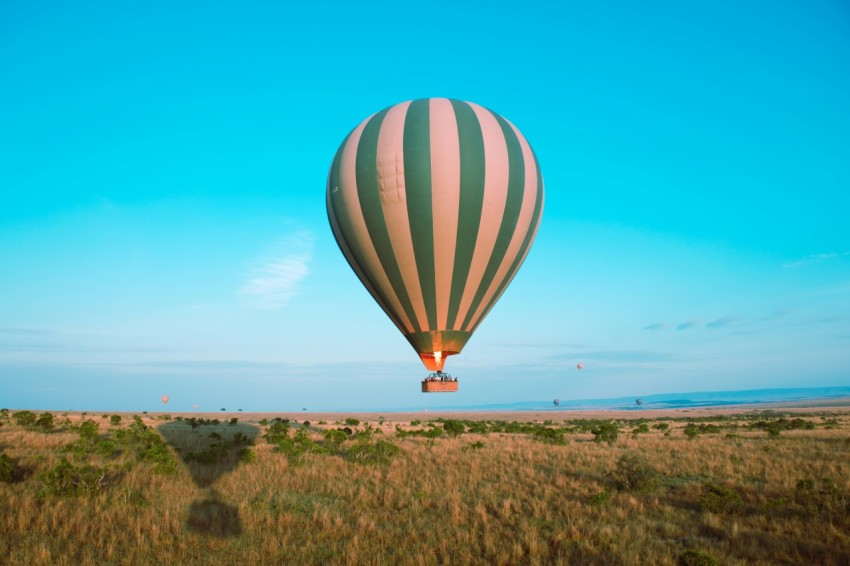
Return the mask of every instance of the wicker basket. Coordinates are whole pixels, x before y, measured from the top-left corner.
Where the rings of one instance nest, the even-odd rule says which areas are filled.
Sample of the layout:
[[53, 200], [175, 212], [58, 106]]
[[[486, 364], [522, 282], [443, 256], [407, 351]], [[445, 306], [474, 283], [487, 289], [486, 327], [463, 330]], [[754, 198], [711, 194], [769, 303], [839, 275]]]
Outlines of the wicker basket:
[[458, 381], [429, 381], [422, 381], [422, 393], [441, 392], [454, 392], [458, 391]]

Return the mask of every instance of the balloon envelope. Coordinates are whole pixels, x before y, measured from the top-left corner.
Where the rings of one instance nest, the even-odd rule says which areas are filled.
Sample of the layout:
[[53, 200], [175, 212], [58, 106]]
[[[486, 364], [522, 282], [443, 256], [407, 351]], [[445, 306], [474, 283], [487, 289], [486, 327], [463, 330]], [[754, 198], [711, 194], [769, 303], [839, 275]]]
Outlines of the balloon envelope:
[[408, 101], [385, 109], [366, 119], [347, 136], [334, 158], [328, 177], [326, 200], [329, 221], [339, 247], [358, 278], [420, 356], [428, 370], [442, 370], [447, 356], [459, 353], [506, 288], [525, 259], [539, 226], [544, 200], [543, 180], [533, 151], [521, 133], [506, 119], [476, 104], [443, 98]]
[[553, 403], [554, 403], [555, 406], [559, 406], [560, 404], [560, 403], [559, 399], [554, 399]]
[[578, 363], [577, 366], [576, 366], [579, 371], [582, 371], [584, 366], [583, 365], [582, 363]]
[[169, 396], [167, 395], [163, 395], [161, 399], [163, 404], [167, 404], [169, 400]]

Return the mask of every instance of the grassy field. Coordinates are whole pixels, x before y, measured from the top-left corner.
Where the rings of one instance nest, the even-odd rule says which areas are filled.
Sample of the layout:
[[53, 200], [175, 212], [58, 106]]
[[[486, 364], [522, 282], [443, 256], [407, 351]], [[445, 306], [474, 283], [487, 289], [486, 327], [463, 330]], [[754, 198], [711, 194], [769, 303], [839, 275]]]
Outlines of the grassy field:
[[556, 420], [486, 420], [491, 417], [392, 422], [393, 416], [367, 421], [342, 415], [309, 416], [328, 420], [300, 423], [249, 416], [165, 416], [0, 412], [0, 562], [7, 564], [446, 564], [848, 564], [850, 560], [850, 409], [834, 408], [802, 414], [767, 411], [690, 417], [680, 414], [644, 419], [585, 419], [576, 414], [551, 414]]

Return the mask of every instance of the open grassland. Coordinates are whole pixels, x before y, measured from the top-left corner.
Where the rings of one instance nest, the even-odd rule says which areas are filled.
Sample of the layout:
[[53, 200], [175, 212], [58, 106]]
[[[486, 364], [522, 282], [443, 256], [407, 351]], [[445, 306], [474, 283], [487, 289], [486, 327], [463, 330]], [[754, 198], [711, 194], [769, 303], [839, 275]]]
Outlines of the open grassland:
[[120, 415], [0, 412], [0, 562], [7, 564], [466, 564], [847, 564], [850, 559], [850, 409], [835, 407], [804, 412], [765, 411], [654, 415], [650, 420], [631, 413], [612, 420], [557, 413], [508, 421], [485, 414], [451, 418], [374, 416], [309, 415], [309, 423], [249, 415], [179, 416]]

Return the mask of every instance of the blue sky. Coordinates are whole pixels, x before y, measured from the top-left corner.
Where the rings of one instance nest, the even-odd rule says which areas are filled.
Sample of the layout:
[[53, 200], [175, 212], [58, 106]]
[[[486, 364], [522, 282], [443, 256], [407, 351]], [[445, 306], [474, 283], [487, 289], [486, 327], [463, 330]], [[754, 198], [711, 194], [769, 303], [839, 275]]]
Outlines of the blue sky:
[[[253, 410], [433, 408], [558, 398], [564, 400], [683, 391], [850, 385], [850, 10], [844, 2], [493, 2], [486, 10], [467, 2], [371, 3], [82, 2], [72, 3], [5, 0], [0, 12], [0, 406], [41, 409], [156, 410], [161, 395], [170, 394], [169, 410], [236, 408]], [[513, 283], [461, 354], [449, 359], [446, 369], [462, 378], [457, 395], [422, 395], [417, 382], [426, 373], [417, 356], [350, 271], [328, 228], [324, 201], [325, 179], [334, 152], [350, 129], [371, 113], [403, 100], [442, 95], [476, 102], [506, 116], [521, 130], [537, 152], [546, 184], [546, 206], [536, 243]]]

